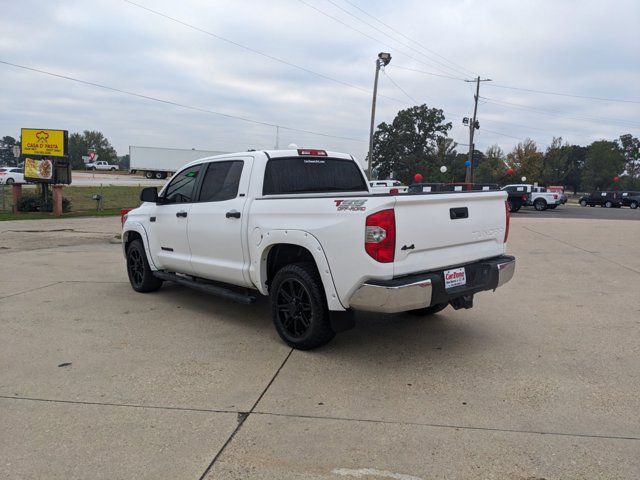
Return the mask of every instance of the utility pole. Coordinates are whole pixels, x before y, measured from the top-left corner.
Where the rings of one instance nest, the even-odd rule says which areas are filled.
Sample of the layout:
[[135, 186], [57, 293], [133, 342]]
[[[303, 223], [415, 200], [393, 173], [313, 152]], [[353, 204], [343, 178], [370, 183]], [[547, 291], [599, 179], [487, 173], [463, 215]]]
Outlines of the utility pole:
[[[477, 110], [479, 95], [480, 82], [491, 81], [491, 79], [481, 79], [479, 75], [475, 80], [465, 80], [465, 82], [476, 82], [476, 92], [474, 96], [474, 107], [473, 116], [469, 125], [470, 136], [469, 137], [469, 148], [468, 159], [469, 165], [466, 170], [465, 181], [467, 183], [473, 183], [474, 179], [474, 174], [473, 155], [475, 147], [474, 142], [474, 134], [476, 129], [479, 129], [479, 123], [476, 118], [477, 116]], [[468, 120], [465, 116], [462, 123], [467, 124]]]
[[276, 126], [276, 135], [275, 150], [279, 150], [279, 126]]
[[391, 60], [391, 55], [388, 53], [380, 52], [376, 61], [376, 66], [372, 102], [370, 127], [369, 144], [368, 164], [367, 173], [368, 179], [371, 180], [372, 166], [373, 140], [375, 121], [375, 117], [376, 101], [378, 81], [380, 68], [389, 64]]

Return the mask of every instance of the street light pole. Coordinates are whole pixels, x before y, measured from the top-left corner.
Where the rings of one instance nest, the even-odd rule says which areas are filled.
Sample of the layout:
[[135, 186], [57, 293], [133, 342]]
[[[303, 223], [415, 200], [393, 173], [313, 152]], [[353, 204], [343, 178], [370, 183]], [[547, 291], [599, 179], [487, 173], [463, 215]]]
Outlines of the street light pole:
[[388, 53], [380, 52], [375, 62], [376, 66], [372, 101], [369, 143], [368, 165], [367, 172], [368, 179], [371, 180], [372, 172], [373, 137], [374, 135], [376, 102], [378, 81], [380, 68], [389, 64], [392, 56]]

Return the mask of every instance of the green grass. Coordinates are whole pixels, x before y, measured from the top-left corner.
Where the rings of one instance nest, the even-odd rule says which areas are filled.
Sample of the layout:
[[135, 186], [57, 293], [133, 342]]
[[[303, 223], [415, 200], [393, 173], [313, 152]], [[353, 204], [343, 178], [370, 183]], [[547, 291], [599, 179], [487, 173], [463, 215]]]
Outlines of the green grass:
[[[67, 186], [63, 188], [63, 196], [71, 200], [71, 212], [63, 214], [63, 217], [90, 216], [119, 215], [120, 209], [125, 208], [134, 208], [140, 205], [139, 195], [143, 187], [132, 186], [82, 187]], [[0, 220], [51, 218], [52, 214], [39, 212], [14, 214], [11, 213], [12, 197], [11, 188], [4, 188], [4, 211], [2, 197], [0, 197]], [[103, 211], [96, 211], [96, 201], [91, 198], [95, 194], [101, 194], [103, 198]], [[34, 193], [35, 189], [23, 188], [23, 193]]]

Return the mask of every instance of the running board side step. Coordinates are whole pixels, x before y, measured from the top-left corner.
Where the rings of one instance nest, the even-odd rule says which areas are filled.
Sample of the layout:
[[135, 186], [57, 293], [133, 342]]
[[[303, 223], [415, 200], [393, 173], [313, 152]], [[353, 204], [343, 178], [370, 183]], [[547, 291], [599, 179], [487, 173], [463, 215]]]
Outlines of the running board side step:
[[240, 293], [233, 290], [217, 284], [207, 283], [191, 279], [187, 277], [173, 273], [162, 271], [154, 271], [152, 275], [163, 280], [170, 281], [207, 293], [228, 299], [243, 304], [250, 304], [256, 301], [256, 297], [248, 293]]

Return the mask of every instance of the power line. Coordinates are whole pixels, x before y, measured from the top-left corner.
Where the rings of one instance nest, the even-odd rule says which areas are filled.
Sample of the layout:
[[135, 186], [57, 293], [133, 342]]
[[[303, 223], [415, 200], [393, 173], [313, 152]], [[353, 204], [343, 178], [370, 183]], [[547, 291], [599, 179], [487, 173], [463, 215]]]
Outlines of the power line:
[[366, 140], [349, 137], [335, 135], [272, 123], [216, 111], [200, 107], [180, 103], [130, 91], [102, 84], [84, 80], [73, 77], [13, 63], [0, 59], [0, 63], [22, 69], [30, 71], [95, 87], [135, 97], [153, 101], [182, 108], [244, 121], [250, 123], [266, 126], [273, 127], [325, 137], [352, 141], [357, 142], [366, 143]]
[[503, 107], [512, 108], [528, 111], [530, 111], [541, 114], [582, 121], [612, 122], [617, 123], [623, 126], [632, 127], [636, 127], [640, 126], [640, 123], [620, 119], [604, 117], [596, 117], [583, 115], [581, 116], [570, 116], [558, 111], [540, 109], [516, 103], [493, 99], [486, 97], [481, 97], [489, 102]]
[[464, 71], [457, 68], [452, 67], [446, 64], [434, 59], [417, 49], [408, 44], [401, 41], [385, 32], [381, 29], [367, 21], [350, 12], [342, 7], [333, 0], [326, 0], [340, 10], [353, 18], [366, 25], [381, 33], [392, 40], [406, 47], [428, 59], [430, 61], [442, 66], [443, 67], [461, 74], [466, 75]]
[[387, 79], [397, 88], [408, 98], [412, 101], [414, 105], [417, 105], [421, 103], [419, 102], [408, 93], [390, 77], [386, 71], [387, 70], [383, 70], [383, 72]]
[[[129, 0], [122, 0], [125, 2], [148, 12], [184, 26], [217, 39], [252, 53], [288, 66], [322, 78], [365, 93], [371, 95], [371, 91], [367, 89], [310, 69], [296, 64], [287, 60], [277, 57], [242, 44], [230, 39], [221, 36], [217, 34], [181, 20], [161, 12], [147, 7]], [[403, 101], [392, 97], [382, 96], [386, 98], [397, 102], [404, 103]]]
[[369, 39], [388, 48], [392, 49], [413, 60], [431, 68], [435, 68], [445, 73], [449, 73], [439, 67], [425, 63], [425, 62], [409, 54], [398, 49], [393, 46], [358, 29], [334, 16], [320, 9], [304, 0], [297, 0], [303, 4], [324, 16], [333, 20]]
[[430, 49], [419, 42], [412, 39], [388, 24], [384, 22], [378, 18], [370, 14], [366, 11], [348, 0], [342, 0], [345, 2], [379, 23], [397, 34], [419, 46], [425, 50], [454, 65], [469, 73], [469, 74], [473, 74], [473, 72], [466, 68]]
[[559, 96], [592, 100], [612, 102], [629, 103], [640, 104], [640, 101], [634, 100], [599, 97], [575, 94], [557, 92], [531, 89], [522, 87], [507, 86], [509, 85], [491, 84], [492, 87], [514, 90], [540, 94]]
[[[582, 95], [563, 92], [557, 92], [541, 90], [497, 84], [492, 83], [488, 86], [494, 87], [539, 94], [558, 96], [591, 100], [612, 102], [627, 103], [640, 104], [639, 100], [619, 99]], [[466, 79], [417, 69], [401, 66], [394, 64], [393, 67], [396, 68], [432, 76], [446, 78], [454, 80], [466, 81]]]
[[394, 64], [393, 63], [393, 68], [410, 71], [432, 76], [444, 78], [461, 81], [466, 81], [466, 78], [456, 77], [448, 75], [425, 71], [417, 69], [401, 66]]

